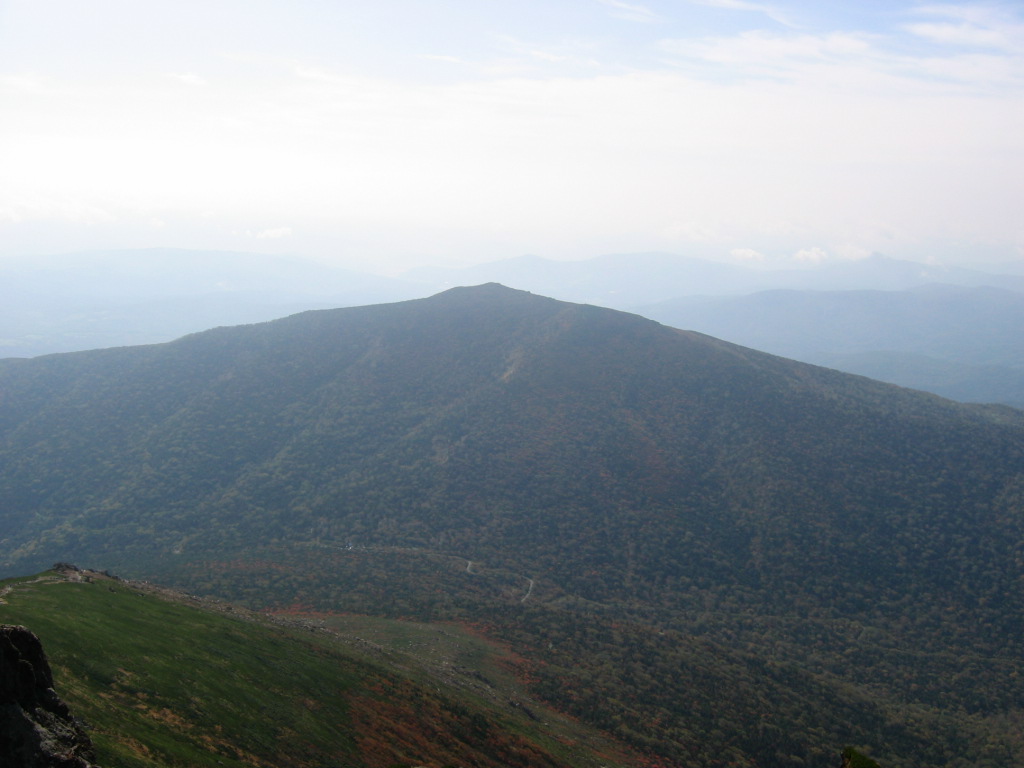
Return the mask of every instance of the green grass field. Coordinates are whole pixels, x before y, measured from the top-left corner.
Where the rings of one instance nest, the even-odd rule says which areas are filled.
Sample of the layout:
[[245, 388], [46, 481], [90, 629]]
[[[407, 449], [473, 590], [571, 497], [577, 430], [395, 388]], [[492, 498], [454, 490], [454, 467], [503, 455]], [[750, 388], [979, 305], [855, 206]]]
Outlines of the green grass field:
[[615, 748], [570, 722], [525, 700], [497, 647], [461, 628], [357, 617], [274, 618], [92, 573], [76, 583], [52, 571], [36, 577], [1, 582], [0, 623], [23, 624], [39, 635], [50, 660], [58, 692], [87, 725], [103, 768], [152, 768], [168, 766], [366, 766], [466, 764], [539, 766], [611, 764], [622, 758]]

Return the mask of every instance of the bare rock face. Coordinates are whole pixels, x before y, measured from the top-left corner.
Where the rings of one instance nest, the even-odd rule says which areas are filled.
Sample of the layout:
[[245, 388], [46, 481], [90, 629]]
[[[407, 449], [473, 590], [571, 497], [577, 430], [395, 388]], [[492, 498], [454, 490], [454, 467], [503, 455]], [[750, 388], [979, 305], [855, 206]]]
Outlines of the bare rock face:
[[95, 768], [93, 747], [89, 738], [71, 715], [67, 706], [54, 691], [51, 671], [38, 637], [22, 626], [0, 625], [0, 765], [15, 768]]

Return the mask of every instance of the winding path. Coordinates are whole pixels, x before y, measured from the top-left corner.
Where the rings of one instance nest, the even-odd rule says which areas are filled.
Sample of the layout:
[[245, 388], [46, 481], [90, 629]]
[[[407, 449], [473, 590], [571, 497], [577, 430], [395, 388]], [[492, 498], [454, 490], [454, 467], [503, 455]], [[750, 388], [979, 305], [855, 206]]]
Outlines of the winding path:
[[535, 582], [533, 578], [525, 577], [529, 583], [529, 586], [527, 591], [523, 597], [521, 598], [520, 603], [524, 603], [531, 595], [534, 587]]

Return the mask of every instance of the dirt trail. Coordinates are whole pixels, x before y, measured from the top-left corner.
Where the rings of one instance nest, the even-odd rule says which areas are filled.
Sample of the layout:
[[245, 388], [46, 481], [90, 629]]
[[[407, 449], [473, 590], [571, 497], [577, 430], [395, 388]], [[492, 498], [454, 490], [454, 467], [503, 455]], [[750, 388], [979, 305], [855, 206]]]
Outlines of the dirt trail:
[[529, 583], [529, 586], [527, 591], [523, 597], [521, 598], [520, 603], [524, 603], [531, 595], [534, 587], [535, 582], [533, 578], [525, 577]]

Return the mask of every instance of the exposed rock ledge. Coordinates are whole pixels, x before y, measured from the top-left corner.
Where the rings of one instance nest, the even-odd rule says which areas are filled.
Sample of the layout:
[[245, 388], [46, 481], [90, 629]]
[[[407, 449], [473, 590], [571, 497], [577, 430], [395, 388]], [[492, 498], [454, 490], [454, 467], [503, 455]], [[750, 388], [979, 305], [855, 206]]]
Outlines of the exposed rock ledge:
[[22, 626], [0, 625], [0, 765], [15, 768], [95, 768], [93, 746], [88, 736], [71, 715], [67, 706], [54, 691], [51, 671], [38, 637]]

